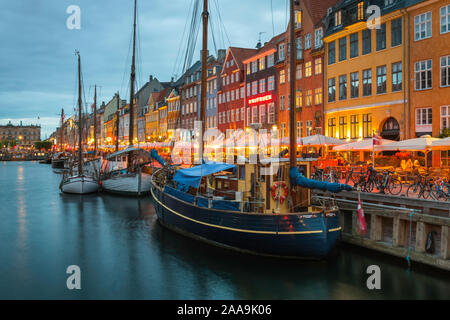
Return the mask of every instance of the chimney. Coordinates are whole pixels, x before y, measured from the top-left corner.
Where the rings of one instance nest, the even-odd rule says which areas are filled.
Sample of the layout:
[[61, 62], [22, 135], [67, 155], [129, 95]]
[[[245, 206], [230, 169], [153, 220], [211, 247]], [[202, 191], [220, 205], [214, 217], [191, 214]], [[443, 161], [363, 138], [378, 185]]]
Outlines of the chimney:
[[218, 61], [224, 61], [226, 56], [226, 50], [224, 49], [219, 49], [218, 52]]
[[256, 46], [256, 49], [260, 49], [262, 46], [261, 42], [259, 40]]
[[149, 77], [149, 82], [152, 82], [153, 81], [153, 77], [151, 74]]

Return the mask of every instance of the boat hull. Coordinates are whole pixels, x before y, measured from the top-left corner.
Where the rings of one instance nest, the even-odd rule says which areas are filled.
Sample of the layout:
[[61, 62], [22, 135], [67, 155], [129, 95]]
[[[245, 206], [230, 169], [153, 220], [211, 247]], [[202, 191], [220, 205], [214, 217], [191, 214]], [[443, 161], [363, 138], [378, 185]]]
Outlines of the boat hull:
[[142, 196], [150, 194], [151, 182], [151, 175], [145, 173], [141, 173], [141, 177], [139, 177], [139, 174], [121, 174], [109, 177], [103, 180], [102, 181], [102, 190], [111, 193], [130, 196]]
[[92, 177], [81, 176], [76, 176], [74, 177], [70, 177], [61, 183], [61, 191], [65, 193], [76, 194], [86, 194], [98, 192], [99, 186], [98, 182]]
[[326, 213], [322, 212], [314, 215], [296, 214], [266, 214], [233, 212], [200, 207], [181, 200], [165, 193], [154, 186], [151, 191], [156, 213], [162, 225], [185, 235], [216, 245], [240, 251], [262, 255], [309, 259], [322, 259], [329, 255], [334, 248], [340, 236], [340, 229], [338, 212]]

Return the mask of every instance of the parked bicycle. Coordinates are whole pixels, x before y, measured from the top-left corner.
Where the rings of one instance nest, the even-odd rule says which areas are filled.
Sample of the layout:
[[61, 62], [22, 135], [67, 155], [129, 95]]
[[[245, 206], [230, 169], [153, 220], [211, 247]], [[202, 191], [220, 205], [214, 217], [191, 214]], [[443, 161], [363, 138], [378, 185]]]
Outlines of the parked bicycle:
[[419, 174], [417, 177], [415, 182], [408, 187], [406, 194], [407, 197], [418, 198], [428, 199], [430, 195], [431, 189], [431, 184], [430, 179], [428, 174], [424, 175]]

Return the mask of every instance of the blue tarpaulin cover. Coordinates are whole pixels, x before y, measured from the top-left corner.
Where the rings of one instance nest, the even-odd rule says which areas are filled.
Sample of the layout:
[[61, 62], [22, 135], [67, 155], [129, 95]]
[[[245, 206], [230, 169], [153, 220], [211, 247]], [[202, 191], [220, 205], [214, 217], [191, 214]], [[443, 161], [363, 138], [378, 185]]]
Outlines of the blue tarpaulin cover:
[[297, 167], [290, 168], [290, 176], [292, 183], [304, 187], [311, 189], [316, 189], [324, 191], [329, 191], [334, 193], [338, 193], [343, 190], [350, 191], [353, 189], [350, 185], [337, 183], [324, 182], [306, 178], [299, 172]]
[[208, 208], [209, 206], [209, 200], [207, 198], [203, 197], [197, 197], [197, 204], [199, 207], [203, 207]]
[[236, 168], [236, 166], [231, 164], [211, 162], [212, 163], [207, 163], [197, 166], [189, 168], [183, 169], [178, 170], [175, 175], [174, 180], [182, 184], [197, 188], [199, 187], [202, 176], [206, 176], [225, 170], [227, 170], [232, 168]]
[[226, 210], [233, 211], [240, 211], [240, 204], [239, 202], [235, 202], [222, 200], [213, 200], [212, 203], [212, 207], [216, 209]]

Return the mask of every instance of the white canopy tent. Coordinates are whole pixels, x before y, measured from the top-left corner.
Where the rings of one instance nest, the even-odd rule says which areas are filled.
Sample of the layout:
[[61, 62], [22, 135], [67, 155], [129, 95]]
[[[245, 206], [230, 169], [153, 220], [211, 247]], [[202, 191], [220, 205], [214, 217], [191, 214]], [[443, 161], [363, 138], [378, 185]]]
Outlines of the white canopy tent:
[[358, 141], [344, 144], [333, 147], [333, 151], [373, 151], [374, 148], [377, 152], [380, 145], [384, 145], [389, 143], [393, 143], [396, 141], [384, 139], [377, 139], [379, 140], [379, 144], [378, 145], [374, 145], [374, 137], [369, 139]]
[[445, 138], [440, 140], [437, 140], [432, 142], [432, 147], [431, 145], [432, 150], [450, 150], [450, 137]]
[[377, 151], [422, 151], [422, 152], [430, 150], [432, 146], [433, 142], [441, 140], [442, 139], [430, 137], [429, 134], [421, 137], [417, 138], [399, 141], [382, 145], [376, 147]]
[[330, 137], [317, 134], [318, 135], [315, 135], [299, 138], [297, 140], [298, 143], [303, 146], [314, 146], [333, 145], [340, 145], [345, 144], [345, 141], [338, 139]]

